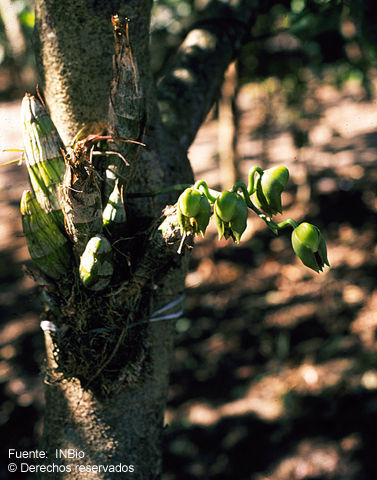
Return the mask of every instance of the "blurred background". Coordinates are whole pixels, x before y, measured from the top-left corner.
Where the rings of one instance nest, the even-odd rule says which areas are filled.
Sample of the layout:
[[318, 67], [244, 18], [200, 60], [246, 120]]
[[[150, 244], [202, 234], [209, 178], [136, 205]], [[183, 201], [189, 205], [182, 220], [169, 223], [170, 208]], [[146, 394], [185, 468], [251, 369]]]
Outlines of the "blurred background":
[[[187, 283], [185, 314], [176, 324], [177, 335], [166, 418], [163, 480], [300, 480], [374, 480], [377, 476], [377, 285], [377, 199], [377, 119], [376, 86], [377, 7], [372, 0], [287, 0], [267, 3], [237, 61], [228, 68], [220, 97], [188, 152], [198, 179], [205, 179], [212, 188], [228, 188], [237, 180], [245, 180], [250, 166], [258, 165], [265, 169], [280, 163], [288, 167], [292, 178], [283, 196], [283, 218], [304, 219], [319, 226], [327, 240], [331, 269], [319, 276], [301, 265], [292, 252], [289, 231], [275, 237], [256, 216], [250, 216], [247, 230], [240, 245], [218, 240], [214, 228], [196, 242]], [[43, 421], [43, 339], [37, 316], [43, 307], [34, 284], [22, 271], [29, 258], [22, 234], [18, 202], [27, 184], [26, 167], [15, 164], [0, 168], [0, 414], [1, 456], [7, 457], [7, 448], [36, 449]], [[31, 42], [34, 19], [32, 0], [0, 0], [0, 148], [21, 148], [19, 109], [24, 91], [35, 89], [36, 77]], [[189, 26], [198, 19], [205, 0], [163, 0], [155, 2], [152, 24], [153, 70], [157, 80], [168, 67]], [[19, 157], [19, 153], [1, 153], [0, 164]], [[7, 470], [0, 470], [0, 478], [8, 478]]]

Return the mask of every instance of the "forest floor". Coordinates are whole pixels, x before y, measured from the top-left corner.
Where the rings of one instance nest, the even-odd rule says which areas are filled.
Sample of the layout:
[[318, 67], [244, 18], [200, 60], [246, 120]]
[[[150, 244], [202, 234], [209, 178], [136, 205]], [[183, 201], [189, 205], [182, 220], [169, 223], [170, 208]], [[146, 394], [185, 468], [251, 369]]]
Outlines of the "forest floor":
[[[377, 476], [377, 338], [377, 246], [377, 103], [364, 101], [353, 90], [339, 92], [327, 86], [316, 93], [323, 106], [322, 118], [310, 129], [310, 145], [296, 151], [288, 131], [277, 127], [261, 134], [256, 113], [262, 108], [260, 98], [246, 89], [240, 98], [241, 122], [239, 143], [240, 171], [244, 180], [251, 165], [259, 164], [263, 169], [281, 163], [289, 167], [292, 180], [283, 196], [283, 218], [304, 219], [319, 226], [326, 237], [331, 268], [318, 275], [303, 267], [291, 250], [289, 232], [275, 237], [256, 216], [250, 217], [243, 241], [238, 245], [217, 238], [212, 226], [207, 235], [196, 242], [187, 283], [185, 314], [176, 324], [177, 335], [168, 403], [164, 441], [164, 480], [374, 480]], [[0, 416], [1, 456], [7, 456], [7, 448], [34, 449], [41, 431], [43, 408], [43, 379], [39, 371], [43, 358], [43, 336], [39, 329], [38, 315], [41, 309], [35, 285], [21, 270], [29, 255], [22, 235], [18, 207], [21, 194], [28, 184], [24, 167], [14, 165], [0, 170]], [[189, 153], [197, 178], [205, 178], [213, 188], [219, 185], [217, 155], [218, 122], [210, 119], [202, 128]], [[0, 148], [20, 147], [19, 102], [0, 104]], [[9, 478], [7, 473], [1, 464], [0, 478]], [[3, 162], [15, 154], [3, 154]]]

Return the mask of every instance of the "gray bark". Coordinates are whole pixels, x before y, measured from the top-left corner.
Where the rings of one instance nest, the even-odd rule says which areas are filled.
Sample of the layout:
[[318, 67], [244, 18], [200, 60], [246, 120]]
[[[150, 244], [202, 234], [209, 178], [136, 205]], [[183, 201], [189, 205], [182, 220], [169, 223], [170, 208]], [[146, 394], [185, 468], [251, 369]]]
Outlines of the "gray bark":
[[[123, 152], [131, 166], [126, 171], [128, 192], [155, 190], [170, 184], [192, 182], [192, 173], [185, 153], [217, 94], [226, 67], [236, 53], [252, 12], [242, 13], [242, 6], [227, 11], [233, 12], [227, 31], [222, 28], [221, 21], [203, 23], [190, 33], [178, 54], [176, 65], [160, 84], [158, 94], [162, 114], [160, 118], [149, 65], [149, 20], [151, 5], [150, 0], [113, 1], [37, 0], [35, 42], [41, 86], [53, 119], [67, 145], [80, 128], [93, 123], [120, 137], [135, 136], [147, 145], [143, 148], [117, 143], [117, 149]], [[92, 378], [65, 378], [56, 368], [51, 337], [47, 333], [47, 351], [50, 362], [50, 383], [46, 389], [46, 410], [44, 436], [44, 446], [50, 453], [48, 463], [61, 461], [54, 458], [56, 449], [73, 448], [85, 452], [85, 458], [66, 461], [74, 470], [66, 474], [41, 473], [41, 478], [86, 478], [107, 479], [114, 478], [115, 473], [97, 472], [92, 474], [75, 472], [75, 464], [102, 465], [133, 464], [135, 469], [132, 479], [158, 479], [161, 473], [161, 452], [160, 447], [174, 333], [173, 323], [167, 321], [149, 325], [141, 332], [143, 337], [133, 341], [143, 343], [144, 356], [133, 365], [136, 381], [129, 380], [122, 385], [122, 366], [119, 366], [119, 378], [111, 387], [111, 395], [99, 395]], [[116, 299], [129, 307], [127, 315], [134, 322], [182, 294], [187, 266], [187, 256], [180, 257], [156, 236], [146, 243], [144, 254], [135, 258], [131, 247], [131, 261], [135, 261], [134, 273]], [[128, 205], [136, 221], [135, 228], [151, 224], [159, 215], [163, 203], [174, 198], [134, 199]], [[129, 36], [132, 55], [115, 40], [115, 48], [110, 16], [116, 12], [129, 18]], [[131, 348], [125, 339], [114, 350]], [[75, 313], [66, 313], [68, 322], [72, 322]], [[87, 305], [75, 303], [77, 310]], [[79, 332], [71, 331], [72, 339]], [[111, 62], [115, 52], [114, 70]], [[83, 295], [84, 301], [89, 302], [90, 298]]]

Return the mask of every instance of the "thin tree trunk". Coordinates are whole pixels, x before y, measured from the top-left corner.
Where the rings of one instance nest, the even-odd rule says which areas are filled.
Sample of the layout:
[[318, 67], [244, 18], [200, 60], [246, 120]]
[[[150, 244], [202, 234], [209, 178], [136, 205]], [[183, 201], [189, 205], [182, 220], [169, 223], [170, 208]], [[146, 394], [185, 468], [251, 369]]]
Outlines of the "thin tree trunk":
[[219, 101], [218, 116], [218, 141], [219, 159], [220, 177], [222, 189], [226, 189], [230, 188], [239, 180], [237, 146], [238, 136], [238, 116], [236, 111], [237, 83], [238, 81], [236, 64], [234, 61], [229, 67], [225, 75], [221, 96]]
[[2, 20], [3, 21], [7, 37], [15, 62], [19, 64], [26, 51], [26, 45], [20, 23], [13, 5], [12, 4], [11, 0], [0, 0], [0, 12]]
[[[145, 116], [149, 116], [149, 129], [144, 140], [147, 144], [146, 150], [137, 157], [135, 148], [127, 151], [127, 161], [133, 166], [132, 190], [151, 190], [161, 188], [163, 180], [157, 146], [160, 140], [149, 132], [154, 119], [151, 77], [149, 71], [148, 37], [151, 2], [141, 1], [129, 2], [121, 15], [130, 17], [129, 36], [132, 59], [138, 69], [139, 90], [145, 92], [138, 118], [120, 118], [113, 112], [111, 126], [108, 119], [112, 72], [112, 56], [114, 52], [113, 34], [110, 20], [112, 11], [107, 2], [86, 2], [85, 7], [82, 2], [38, 1], [37, 6], [36, 34], [42, 87], [53, 118], [66, 143], [70, 142], [80, 128], [93, 122], [101, 123], [98, 127], [115, 131], [119, 136], [129, 138], [128, 133], [135, 135], [130, 139], [138, 140], [145, 128]], [[121, 384], [112, 386], [111, 397], [100, 396], [90, 388], [83, 388], [86, 379], [60, 379], [58, 372], [50, 372], [51, 380], [46, 390], [46, 409], [44, 435], [44, 446], [50, 453], [48, 462], [71, 466], [71, 471], [66, 474], [46, 472], [41, 474], [41, 478], [86, 478], [107, 479], [114, 478], [114, 471], [79, 472], [79, 465], [100, 465], [104, 468], [133, 468], [132, 477], [136, 479], [157, 479], [161, 468], [161, 436], [163, 428], [163, 415], [168, 385], [170, 358], [173, 342], [173, 324], [168, 321], [152, 324], [144, 333], [143, 343], [148, 360], [147, 373], [135, 383], [117, 391]], [[154, 287], [154, 295], [148, 287], [143, 294], [142, 309], [135, 298], [136, 307], [146, 313], [181, 295], [184, 287], [184, 268], [179, 265]], [[150, 200], [134, 202], [133, 215], [152, 217], [156, 207]], [[134, 107], [135, 98], [122, 99], [124, 105], [119, 105], [119, 98], [125, 93], [112, 90], [112, 105], [126, 112]], [[69, 448], [84, 452], [85, 458], [70, 459], [55, 458], [55, 450]], [[145, 359], [141, 358], [132, 366], [135, 370], [144, 366]], [[115, 68], [126, 68], [121, 58]], [[134, 311], [134, 321], [141, 320]], [[54, 348], [53, 343], [48, 342], [49, 349]], [[129, 348], [126, 341], [121, 348]], [[127, 86], [118, 85], [118, 91]], [[123, 61], [130, 62], [127, 54]], [[113, 73], [121, 77], [122, 71]], [[138, 168], [137, 161], [144, 167]]]
[[[152, 323], [128, 330], [127, 325], [149, 317], [153, 311], [180, 297], [183, 291], [188, 255], [178, 256], [174, 245], [179, 239], [174, 228], [167, 231], [164, 239], [153, 227], [163, 205], [173, 197], [134, 199], [126, 197], [132, 239], [125, 243], [131, 265], [131, 275], [119, 270], [120, 284], [107, 295], [92, 295], [74, 287], [67, 295], [62, 287], [48, 286], [55, 296], [60, 296], [60, 311], [57, 315], [58, 333], [46, 332], [48, 384], [46, 390], [46, 410], [43, 447], [50, 452], [46, 465], [53, 463], [71, 466], [68, 473], [41, 472], [41, 478], [78, 478], [113, 479], [115, 474], [111, 469], [133, 465], [132, 478], [150, 480], [159, 478], [161, 471], [161, 439], [174, 331], [171, 321]], [[216, 96], [224, 73], [241, 44], [240, 40], [248, 30], [252, 9], [247, 0], [235, 9], [219, 4], [222, 21], [207, 22], [191, 32], [181, 49], [174, 68], [161, 83], [158, 91], [161, 113], [160, 118], [149, 62], [149, 19], [152, 2], [148, 0], [117, 1], [37, 0], [35, 40], [41, 86], [54, 121], [67, 145], [83, 126], [93, 125], [92, 133], [105, 130], [116, 137], [144, 140], [145, 148], [115, 141], [117, 149], [126, 156], [130, 167], [119, 166], [127, 192], [150, 191], [170, 184], [193, 182], [192, 173], [185, 153]], [[94, 361], [102, 352], [87, 350], [88, 358], [80, 358], [80, 348], [91, 340], [91, 325], [103, 319], [105, 328], [111, 330], [111, 344], [103, 343], [104, 354], [98, 366]], [[56, 458], [56, 449], [70, 449], [84, 452], [84, 458]], [[129, 17], [129, 24], [118, 31], [118, 24], [113, 18], [115, 41], [110, 19], [117, 11], [120, 20]], [[65, 359], [76, 368], [79, 363], [90, 365], [89, 371], [67, 372]], [[101, 470], [80, 472], [80, 465], [102, 466]], [[191, 82], [185, 82], [187, 72]], [[228, 30], [221, 28], [227, 22]]]

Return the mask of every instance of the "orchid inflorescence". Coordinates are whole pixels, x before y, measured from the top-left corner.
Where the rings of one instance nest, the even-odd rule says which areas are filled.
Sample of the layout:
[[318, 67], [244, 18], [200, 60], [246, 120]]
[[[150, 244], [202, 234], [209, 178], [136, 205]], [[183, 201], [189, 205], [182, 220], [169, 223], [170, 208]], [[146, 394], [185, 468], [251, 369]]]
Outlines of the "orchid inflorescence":
[[282, 213], [281, 195], [289, 179], [289, 170], [283, 166], [276, 166], [263, 171], [260, 167], [256, 166], [249, 169], [248, 185], [242, 182], [237, 182], [232, 189], [219, 192], [209, 188], [205, 180], [200, 180], [183, 191], [177, 202], [178, 220], [183, 236], [190, 235], [204, 235], [212, 214], [220, 238], [231, 238], [238, 244], [246, 228], [249, 209], [253, 210], [268, 226], [276, 234], [287, 226], [293, 229], [291, 240], [294, 252], [306, 266], [317, 272], [322, 271], [325, 265], [329, 265], [325, 241], [318, 227], [306, 222], [299, 224], [290, 218], [277, 224], [271, 217], [278, 213]]

